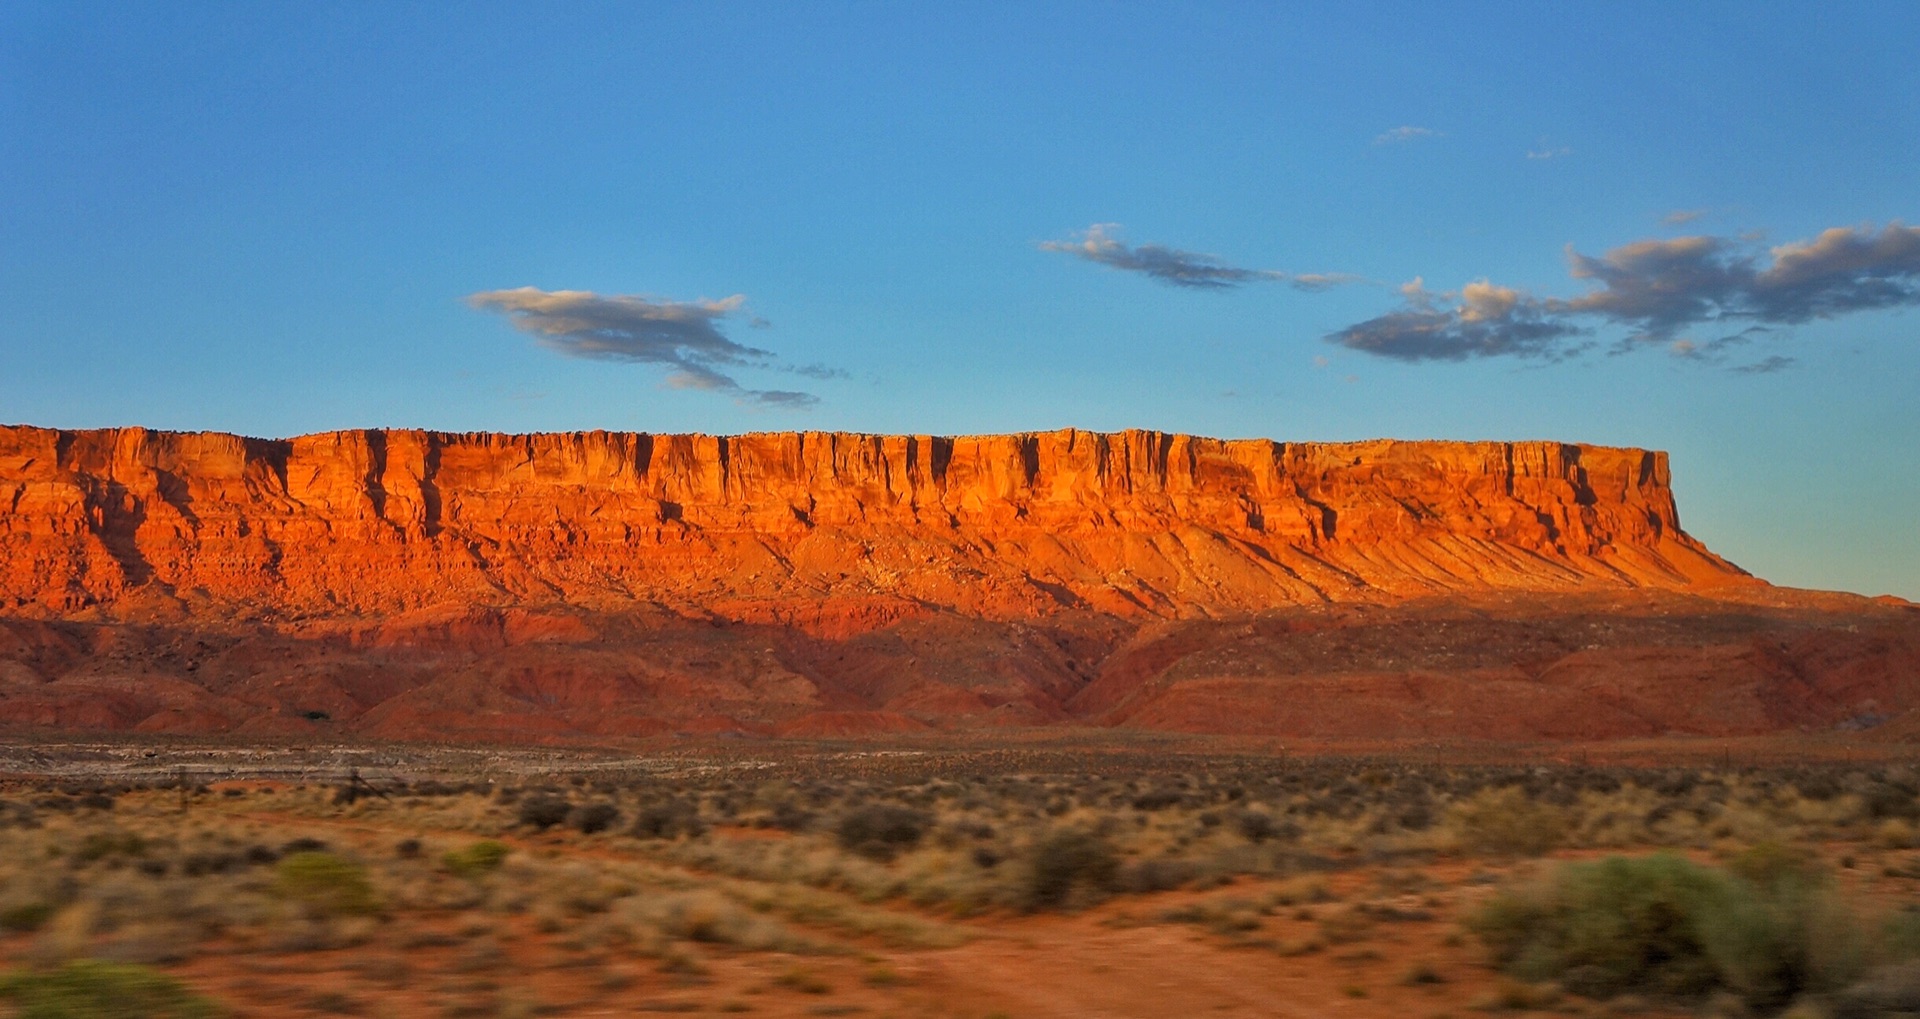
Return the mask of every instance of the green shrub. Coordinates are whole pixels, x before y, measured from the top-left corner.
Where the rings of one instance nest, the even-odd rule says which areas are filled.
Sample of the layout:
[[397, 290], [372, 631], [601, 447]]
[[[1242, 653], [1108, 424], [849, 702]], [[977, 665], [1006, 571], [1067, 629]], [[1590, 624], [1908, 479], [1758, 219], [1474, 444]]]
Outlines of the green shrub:
[[1755, 1009], [1781, 1008], [1802, 993], [1836, 990], [1858, 973], [1862, 952], [1855, 919], [1846, 914], [1817, 871], [1764, 854], [1739, 862], [1759, 880], [1698, 865], [1672, 854], [1563, 865], [1543, 888], [1499, 894], [1468, 921], [1503, 969], [1525, 980], [1555, 979], [1575, 993], [1603, 999], [1629, 990], [1695, 1001], [1717, 990], [1731, 991]]
[[213, 1003], [194, 994], [171, 978], [146, 967], [82, 960], [48, 971], [17, 971], [0, 976], [0, 999], [11, 1003], [16, 1019], [211, 1019], [224, 1013]]
[[1049, 834], [1033, 846], [1029, 854], [1025, 885], [1022, 891], [1022, 904], [1029, 909], [1055, 908], [1066, 904], [1076, 891], [1097, 894], [1110, 890], [1119, 867], [1118, 855], [1107, 840], [1092, 832], [1078, 829], [1067, 829]]
[[325, 851], [308, 851], [293, 854], [282, 859], [276, 867], [276, 890], [285, 897], [301, 903], [316, 913], [329, 914], [362, 915], [378, 912], [379, 903], [363, 867], [352, 861]]
[[442, 857], [442, 864], [450, 873], [463, 878], [473, 879], [497, 869], [511, 852], [510, 846], [494, 840], [482, 840], [460, 850], [450, 851]]

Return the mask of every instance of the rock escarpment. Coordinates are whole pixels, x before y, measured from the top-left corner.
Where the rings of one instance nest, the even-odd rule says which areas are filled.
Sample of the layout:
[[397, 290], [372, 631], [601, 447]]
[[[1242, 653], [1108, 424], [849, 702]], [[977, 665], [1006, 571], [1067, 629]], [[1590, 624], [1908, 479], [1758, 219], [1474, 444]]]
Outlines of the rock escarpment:
[[373, 617], [438, 605], [565, 606], [596, 613], [646, 606], [685, 616], [856, 630], [925, 609], [1003, 620], [1077, 609], [1125, 618], [1209, 616], [1312, 603], [1385, 602], [1463, 591], [1700, 590], [1756, 583], [1680, 530], [1664, 453], [1548, 442], [1370, 442], [1327, 444], [1211, 439], [1143, 431], [1104, 434], [1076, 431], [956, 438], [803, 432], [724, 437], [593, 432], [515, 435], [360, 429], [272, 441], [214, 433], [0, 427], [0, 610], [15, 615], [132, 618], [168, 605], [256, 618]]
[[1662, 453], [1554, 443], [1225, 441], [1149, 432], [1065, 432], [958, 438], [787, 433], [724, 437], [598, 433], [505, 436], [371, 429], [266, 441], [221, 434], [0, 428], [0, 729], [222, 733], [251, 738], [548, 741], [725, 733], [812, 738], [1033, 726], [1106, 726], [1318, 741], [1602, 739], [1858, 732], [1893, 740], [1920, 738], [1920, 611], [1904, 605], [1770, 588], [1713, 555], [1680, 529]]

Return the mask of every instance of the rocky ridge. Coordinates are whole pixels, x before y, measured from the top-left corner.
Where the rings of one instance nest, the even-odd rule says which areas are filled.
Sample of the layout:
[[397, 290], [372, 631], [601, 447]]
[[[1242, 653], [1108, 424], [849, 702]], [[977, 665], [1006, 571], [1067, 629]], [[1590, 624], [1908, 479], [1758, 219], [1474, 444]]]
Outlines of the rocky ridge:
[[592, 432], [516, 436], [362, 429], [275, 440], [130, 429], [71, 431], [11, 426], [0, 440], [0, 607], [17, 614], [129, 616], [167, 601], [266, 616], [374, 616], [439, 604], [566, 605], [602, 612], [648, 603], [689, 615], [793, 621], [826, 612], [886, 615], [912, 605], [1005, 619], [1079, 608], [1125, 617], [1205, 615], [1301, 604], [1387, 601], [1466, 590], [1705, 589], [1750, 582], [1680, 529], [1664, 453], [1549, 442], [1369, 442], [1326, 444], [1212, 439], [1145, 431], [952, 437], [777, 432], [729, 437]]
[[920, 735], [1053, 727], [1172, 731], [1332, 746], [1688, 738], [1920, 739], [1920, 613], [1907, 604], [1773, 588], [1723, 561], [1681, 530], [1663, 453], [1546, 442], [1304, 444], [1082, 431], [958, 438], [791, 433], [719, 437], [598, 433], [511, 436], [369, 429], [274, 440], [128, 429], [71, 431], [0, 428], [0, 730], [217, 734], [245, 740], [617, 741], [685, 735], [910, 740]]

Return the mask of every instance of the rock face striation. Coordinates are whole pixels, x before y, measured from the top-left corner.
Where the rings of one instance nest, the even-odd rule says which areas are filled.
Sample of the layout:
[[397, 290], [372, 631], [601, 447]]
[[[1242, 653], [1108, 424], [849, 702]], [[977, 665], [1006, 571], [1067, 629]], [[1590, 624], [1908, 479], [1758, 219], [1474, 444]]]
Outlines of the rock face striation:
[[248, 738], [550, 741], [725, 733], [815, 739], [1039, 726], [1110, 727], [1323, 742], [1598, 740], [1842, 732], [1872, 739], [1920, 740], [1920, 612], [1909, 605], [1774, 589], [1721, 560], [1681, 530], [1662, 453], [1555, 443], [1225, 441], [1143, 431], [955, 437], [782, 433], [725, 437], [596, 433], [505, 435], [363, 429], [275, 440], [129, 429], [76, 431], [0, 427], [0, 729], [223, 733]]
[[1220, 440], [1144, 431], [1103, 434], [1078, 431], [971, 437], [782, 433], [730, 436], [588, 433], [514, 435], [359, 429], [275, 440], [129, 429], [71, 431], [11, 426], [0, 434], [0, 612], [64, 616], [86, 611], [120, 619], [164, 601], [264, 617], [376, 616], [436, 605], [566, 605], [598, 612], [648, 604], [686, 615], [761, 621], [932, 608], [988, 618], [1019, 618], [1077, 608], [1129, 618], [1200, 616], [1323, 602], [1381, 602], [1466, 591], [1697, 590], [1754, 582], [1680, 530], [1664, 453], [1547, 442], [1372, 442], [1320, 444]]

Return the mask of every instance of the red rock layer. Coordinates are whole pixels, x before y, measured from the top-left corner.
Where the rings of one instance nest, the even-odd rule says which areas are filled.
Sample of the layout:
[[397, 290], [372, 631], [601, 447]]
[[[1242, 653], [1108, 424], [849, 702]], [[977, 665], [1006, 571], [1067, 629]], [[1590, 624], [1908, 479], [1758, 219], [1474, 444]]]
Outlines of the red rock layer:
[[1318, 602], [1374, 602], [1469, 591], [1710, 590], [1757, 583], [1680, 530], [1664, 453], [1548, 442], [1370, 442], [1331, 444], [1229, 441], [1143, 431], [953, 437], [778, 432], [730, 437], [592, 432], [517, 436], [364, 429], [268, 441], [214, 433], [0, 427], [0, 612], [121, 617], [180, 606], [267, 617], [374, 616], [437, 604], [564, 605], [612, 612], [650, 603], [684, 615], [799, 626], [813, 632], [859, 632], [929, 608], [1011, 619], [1072, 607], [1123, 616], [1204, 616]]

